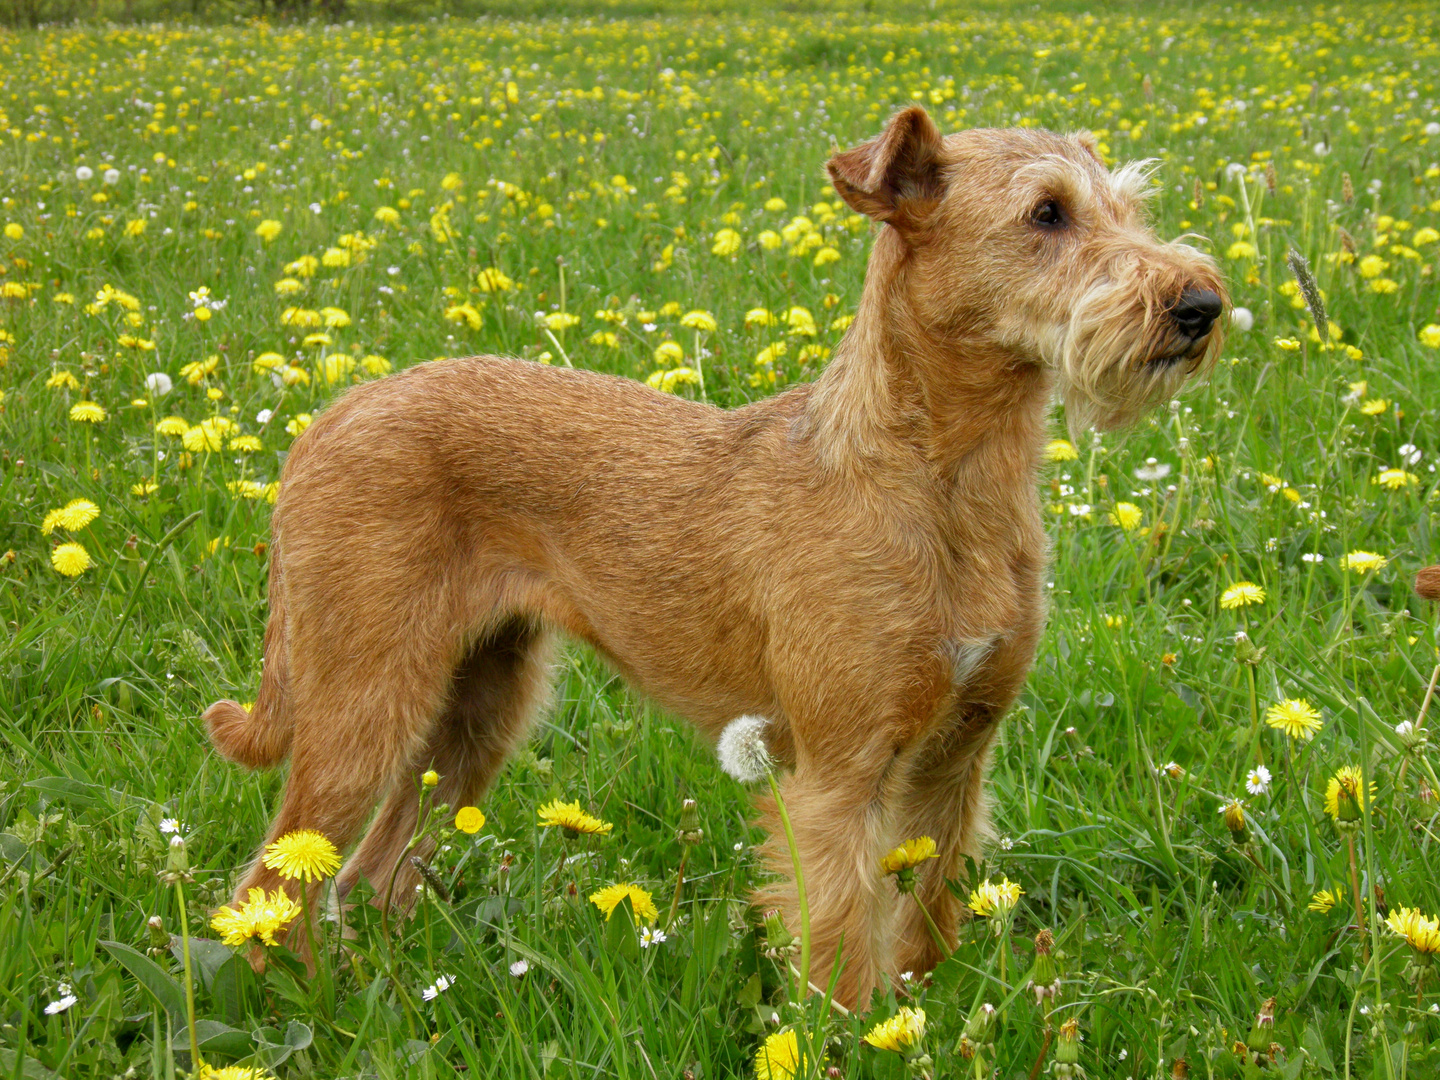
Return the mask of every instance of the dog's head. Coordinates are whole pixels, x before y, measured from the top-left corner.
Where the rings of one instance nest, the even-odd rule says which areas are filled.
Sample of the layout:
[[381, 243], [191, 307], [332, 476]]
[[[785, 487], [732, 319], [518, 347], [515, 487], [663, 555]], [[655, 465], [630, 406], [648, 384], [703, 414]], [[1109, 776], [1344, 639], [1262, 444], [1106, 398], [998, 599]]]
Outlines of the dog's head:
[[984, 345], [982, 352], [1046, 366], [1056, 372], [1071, 429], [1122, 427], [1174, 393], [1185, 379], [1214, 360], [1221, 346], [1220, 322], [1229, 300], [1214, 260], [1185, 243], [1159, 241], [1145, 222], [1144, 203], [1151, 190], [1149, 162], [1106, 169], [1089, 134], [1062, 136], [1034, 129], [975, 129], [942, 137], [924, 110], [913, 106], [897, 114], [878, 137], [831, 157], [827, 168], [835, 190], [852, 208], [892, 227], [887, 243], [905, 245], [904, 300], [925, 337]]

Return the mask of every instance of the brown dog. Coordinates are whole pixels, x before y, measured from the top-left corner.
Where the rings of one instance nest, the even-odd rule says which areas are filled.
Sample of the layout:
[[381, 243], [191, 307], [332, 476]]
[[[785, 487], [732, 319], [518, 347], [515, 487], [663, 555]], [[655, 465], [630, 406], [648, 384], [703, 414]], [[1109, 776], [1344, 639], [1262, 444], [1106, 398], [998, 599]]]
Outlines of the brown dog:
[[[274, 517], [264, 671], [254, 713], [222, 700], [205, 713], [215, 747], [248, 767], [293, 763], [271, 838], [304, 826], [351, 844], [380, 796], [389, 795], [339, 881], [386, 880], [414, 828], [416, 771], [440, 772], [438, 798], [455, 806], [477, 801], [544, 703], [556, 633], [587, 641], [638, 687], [712, 737], [741, 713], [769, 717], [771, 753], [793, 769], [782, 782], [809, 891], [818, 983], [844, 935], [839, 1001], [863, 1005], [883, 973], [927, 970], [940, 958], [917, 909], [879, 875], [880, 856], [903, 838], [930, 835], [940, 858], [922, 873], [921, 896], [944, 934], [953, 936], [960, 908], [945, 886], [987, 835], [982, 779], [996, 725], [1025, 680], [1043, 623], [1046, 544], [1034, 488], [1048, 409], [1058, 388], [1073, 428], [1123, 425], [1171, 393], [1218, 350], [1224, 290], [1213, 262], [1186, 245], [1159, 243], [1143, 224], [1144, 168], [1105, 169], [1090, 140], [1030, 130], [972, 130], [942, 138], [922, 108], [907, 108], [875, 139], [830, 159], [833, 187], [851, 207], [881, 222], [856, 318], [819, 381], [730, 412], [665, 395], [625, 379], [489, 357], [427, 363], [345, 394], [297, 441], [286, 463]], [[764, 892], [798, 930], [789, 882]], [[257, 861], [238, 891], [281, 883]], [[776, 873], [789, 871], [788, 853], [771, 840]]]

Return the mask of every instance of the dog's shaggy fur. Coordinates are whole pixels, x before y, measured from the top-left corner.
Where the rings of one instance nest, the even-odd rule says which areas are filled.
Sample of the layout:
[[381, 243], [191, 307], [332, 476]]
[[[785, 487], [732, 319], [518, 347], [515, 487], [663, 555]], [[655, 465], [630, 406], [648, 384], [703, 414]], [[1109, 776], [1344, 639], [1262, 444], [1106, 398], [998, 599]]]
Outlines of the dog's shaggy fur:
[[[844, 938], [838, 1000], [863, 1005], [883, 974], [928, 971], [940, 956], [915, 903], [903, 902], [877, 869], [881, 855], [905, 837], [933, 836], [940, 856], [923, 871], [919, 894], [944, 935], [953, 936], [961, 912], [943, 879], [958, 877], [987, 834], [982, 780], [997, 722], [1021, 689], [1042, 631], [1047, 548], [1034, 489], [1049, 405], [1058, 391], [1073, 428], [1122, 426], [1171, 394], [1218, 351], [1223, 288], [1213, 261], [1184, 244], [1158, 242], [1143, 222], [1144, 168], [1105, 169], [1089, 140], [1030, 130], [974, 130], [942, 137], [919, 107], [899, 113], [880, 136], [829, 161], [835, 191], [880, 226], [856, 318], [819, 381], [730, 412], [665, 395], [625, 379], [488, 357], [429, 363], [347, 392], [298, 439], [286, 463], [274, 518], [264, 670], [253, 713], [224, 700], [205, 713], [215, 747], [251, 768], [293, 762], [271, 838], [304, 826], [350, 845], [381, 795], [387, 798], [339, 880], [386, 881], [414, 828], [416, 771], [439, 771], [438, 799], [457, 806], [478, 800], [545, 702], [556, 634], [587, 642], [644, 692], [712, 737], [741, 713], [766, 716], [810, 896], [817, 983]], [[762, 892], [798, 930], [787, 851], [773, 840], [769, 853], [781, 883]], [[282, 884], [257, 861], [237, 891]], [[397, 894], [412, 892], [407, 864]]]

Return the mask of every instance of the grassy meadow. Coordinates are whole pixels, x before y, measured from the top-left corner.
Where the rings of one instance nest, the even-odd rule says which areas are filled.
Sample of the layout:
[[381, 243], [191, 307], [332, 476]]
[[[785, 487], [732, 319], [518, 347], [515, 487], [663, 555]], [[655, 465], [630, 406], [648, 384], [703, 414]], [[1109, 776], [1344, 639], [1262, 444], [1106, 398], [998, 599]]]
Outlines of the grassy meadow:
[[[691, 4], [662, 15], [536, 4], [491, 17], [392, 23], [67, 26], [0, 34], [0, 1078], [173, 1077], [192, 1071], [189, 988], [207, 1077], [1032, 1077], [1433, 1077], [1440, 1073], [1440, 886], [1439, 787], [1421, 712], [1436, 666], [1440, 612], [1411, 591], [1415, 570], [1440, 559], [1440, 11], [1427, 4], [976, 6], [938, 3], [766, 13]], [[1015, 906], [986, 902], [934, 979], [895, 986], [863, 1016], [795, 1000], [787, 950], [743, 901], [760, 877], [749, 798], [682, 723], [640, 700], [583, 648], [565, 654], [554, 708], [462, 830], [452, 808], [431, 815], [441, 842], [414, 918], [388, 929], [369, 905], [347, 914], [349, 945], [315, 912], [322, 962], [313, 980], [280, 945], [259, 977], [210, 924], [267, 825], [283, 774], [247, 774], [210, 751], [198, 714], [217, 697], [254, 698], [265, 618], [268, 518], [286, 448], [345, 387], [435, 357], [494, 352], [606, 371], [729, 408], [817, 376], [855, 312], [872, 232], [823, 182], [826, 154], [874, 134], [892, 111], [917, 100], [947, 129], [1011, 124], [1094, 130], [1107, 161], [1158, 158], [1152, 220], [1163, 237], [1196, 233], [1224, 265], [1238, 315], [1212, 377], [1125, 437], [1055, 432], [1041, 492], [1054, 545], [1053, 610], [1032, 678], [999, 737], [991, 784], [998, 841], [973, 878], [1019, 885]], [[536, 811], [558, 798], [614, 826], [588, 838], [542, 826]], [[1292, 247], [1308, 259], [1324, 297], [1323, 333], [1285, 261]], [[618, 883], [637, 887], [608, 919], [589, 896]], [[904, 1007], [926, 1014], [890, 1038], [864, 1036]]]

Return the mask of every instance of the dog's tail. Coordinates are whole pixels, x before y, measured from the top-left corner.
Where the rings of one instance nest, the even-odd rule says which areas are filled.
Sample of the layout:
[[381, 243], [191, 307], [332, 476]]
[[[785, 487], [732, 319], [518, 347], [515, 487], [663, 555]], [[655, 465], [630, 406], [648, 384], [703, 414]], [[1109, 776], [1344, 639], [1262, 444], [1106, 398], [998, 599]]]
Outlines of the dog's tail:
[[221, 700], [210, 706], [203, 715], [212, 744], [224, 757], [251, 768], [276, 766], [288, 755], [291, 746], [293, 726], [287, 705], [288, 648], [286, 639], [284, 587], [278, 545], [272, 544], [269, 589], [270, 615], [264, 639], [261, 682], [255, 703], [250, 710], [234, 700]]

